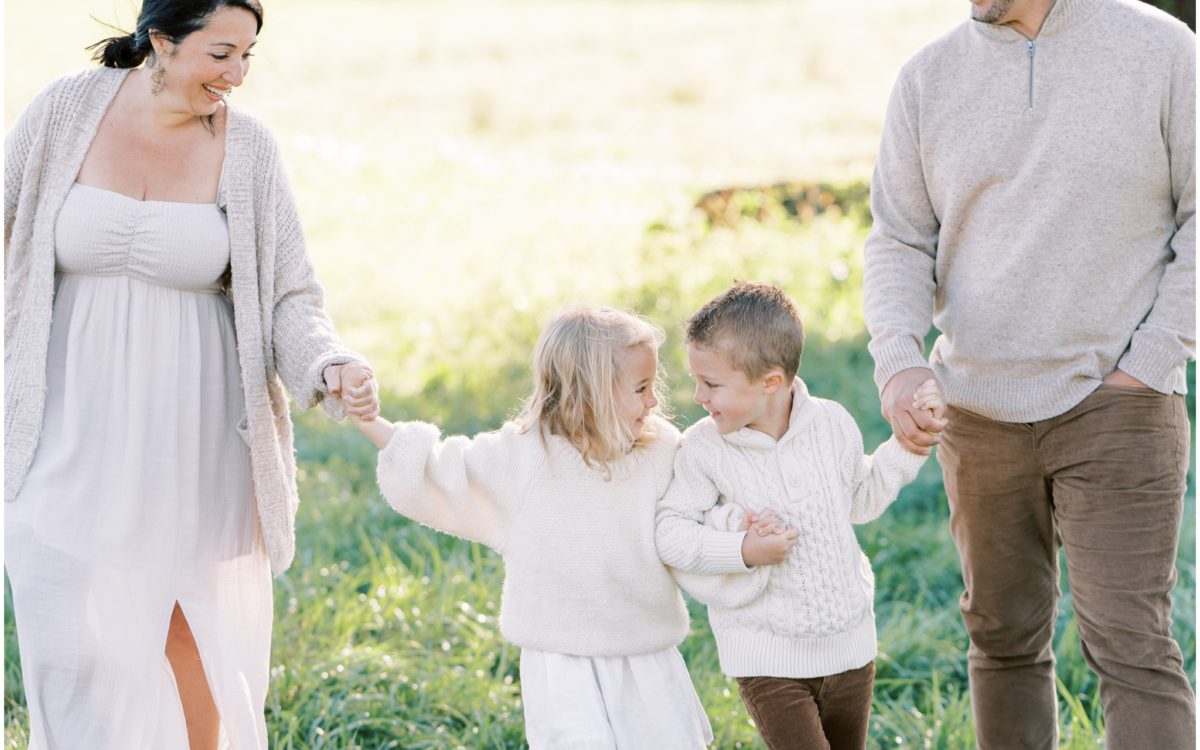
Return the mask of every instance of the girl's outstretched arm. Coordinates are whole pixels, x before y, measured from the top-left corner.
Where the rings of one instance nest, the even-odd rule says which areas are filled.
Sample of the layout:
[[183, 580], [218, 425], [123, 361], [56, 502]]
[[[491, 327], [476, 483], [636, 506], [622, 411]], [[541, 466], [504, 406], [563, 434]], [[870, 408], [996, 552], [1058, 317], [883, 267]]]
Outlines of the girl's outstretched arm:
[[382, 450], [386, 447], [392, 436], [395, 428], [393, 424], [381, 417], [377, 417], [369, 422], [358, 417], [352, 417], [353, 425], [374, 444], [378, 449]]
[[510, 423], [498, 430], [469, 437], [460, 435], [443, 437], [436, 426], [421, 422], [403, 422], [392, 425], [390, 435], [379, 455], [377, 478], [382, 495], [394, 509], [406, 516], [439, 531], [481, 543], [500, 551], [510, 525], [524, 498], [526, 484], [532, 479], [541, 459], [537, 437], [521, 434], [518, 427]]
[[[502, 544], [513, 513], [520, 502], [522, 483], [529, 480], [531, 464], [536, 462], [536, 451], [524, 450], [531, 441], [523, 439], [514, 425], [472, 438], [462, 436], [442, 437], [438, 427], [420, 422], [392, 423], [379, 416], [366, 419], [354, 416], [352, 424], [380, 450], [377, 477], [383, 496], [395, 510], [434, 529], [497, 548]], [[342, 368], [342, 399], [351, 406], [367, 405], [375, 396], [374, 374], [367, 366], [352, 362]]]

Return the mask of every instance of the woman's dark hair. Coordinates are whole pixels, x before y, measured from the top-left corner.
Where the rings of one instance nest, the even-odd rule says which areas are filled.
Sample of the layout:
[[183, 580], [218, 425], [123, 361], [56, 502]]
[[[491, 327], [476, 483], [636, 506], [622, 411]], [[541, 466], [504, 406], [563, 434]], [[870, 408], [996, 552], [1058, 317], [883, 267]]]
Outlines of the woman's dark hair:
[[121, 68], [133, 68], [139, 66], [152, 51], [150, 36], [151, 31], [161, 34], [176, 44], [192, 33], [204, 27], [213, 13], [223, 7], [233, 7], [245, 9], [255, 16], [257, 23], [256, 32], [261, 31], [263, 20], [263, 10], [259, 0], [144, 0], [139, 15], [135, 31], [129, 34], [107, 38], [87, 47], [89, 51], [94, 50], [93, 59], [106, 67]]

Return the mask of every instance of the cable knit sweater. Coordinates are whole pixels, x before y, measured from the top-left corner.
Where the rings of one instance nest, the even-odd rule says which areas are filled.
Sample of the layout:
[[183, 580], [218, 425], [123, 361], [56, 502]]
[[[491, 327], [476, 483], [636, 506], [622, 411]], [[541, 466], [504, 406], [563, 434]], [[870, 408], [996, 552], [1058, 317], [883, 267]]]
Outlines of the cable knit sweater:
[[[1187, 26], [1138, 0], [1057, 0], [1032, 42], [1012, 28], [967, 21], [920, 51], [901, 71], [889, 105], [871, 192], [874, 225], [865, 245], [864, 303], [879, 388], [901, 369], [932, 366], [949, 403], [1003, 422], [1033, 422], [1061, 414], [1080, 402], [1117, 367], [1162, 393], [1186, 392], [1185, 366], [1195, 348], [1195, 225], [1196, 41]], [[927, 363], [921, 351], [932, 322], [941, 332]]]
[[400, 423], [378, 459], [378, 482], [385, 499], [399, 512], [434, 529], [485, 545], [500, 553], [505, 565], [500, 620], [502, 635], [518, 646], [565, 654], [589, 656], [631, 655], [656, 651], [680, 643], [687, 633], [689, 619], [676, 583], [656, 553], [654, 539], [655, 503], [669, 485], [679, 432], [663, 419], [653, 418], [656, 442], [637, 450], [613, 466], [611, 479], [584, 463], [578, 451], [564, 437], [524, 433], [511, 422], [495, 432], [441, 439], [438, 428], [423, 422]]
[[[305, 409], [319, 403], [336, 419], [345, 415], [340, 402], [325, 392], [324, 367], [362, 359], [342, 345], [323, 309], [323, 293], [306, 253], [303, 233], [274, 138], [258, 121], [234, 108], [227, 109], [224, 186], [231, 258], [228, 294], [232, 300], [246, 421], [237, 427], [249, 446], [258, 515], [273, 572], [282, 574], [294, 556], [294, 517], [298, 503], [291, 421], [284, 387]], [[23, 113], [6, 138], [4, 165], [5, 309], [5, 501], [14, 502], [30, 466], [42, 426], [55, 274], [54, 223], [101, 121], [129, 70], [99, 68], [63, 77], [44, 89]]]
[[[692, 577], [679, 578], [685, 589], [709, 606], [709, 618], [717, 643], [722, 671], [733, 677], [768, 676], [794, 678], [827, 676], [866, 665], [877, 654], [873, 605], [874, 580], [869, 561], [859, 547], [851, 524], [875, 520], [919, 470], [925, 459], [902, 449], [892, 437], [871, 456], [864, 456], [863, 439], [854, 419], [836, 402], [810, 397], [802, 380], [795, 381], [788, 431], [777, 441], [764, 433], [746, 428], [721, 436], [710, 418], [703, 419], [684, 432], [671, 487], [660, 501], [656, 519], [656, 539], [660, 556], [668, 565], [697, 574], [726, 574], [722, 586], [692, 587]], [[742, 533], [731, 531], [746, 512], [771, 508], [800, 532], [799, 540], [783, 563], [746, 570], [740, 554]], [[705, 524], [706, 513], [721, 529]]]

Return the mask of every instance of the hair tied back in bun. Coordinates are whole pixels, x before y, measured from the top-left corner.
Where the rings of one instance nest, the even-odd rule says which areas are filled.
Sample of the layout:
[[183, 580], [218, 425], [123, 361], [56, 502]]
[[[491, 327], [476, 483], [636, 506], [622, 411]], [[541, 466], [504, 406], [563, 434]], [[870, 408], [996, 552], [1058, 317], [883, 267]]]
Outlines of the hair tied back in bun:
[[146, 59], [150, 49], [148, 36], [140, 45], [136, 34], [125, 34], [104, 39], [89, 46], [87, 50], [94, 51], [93, 60], [111, 68], [136, 68]]

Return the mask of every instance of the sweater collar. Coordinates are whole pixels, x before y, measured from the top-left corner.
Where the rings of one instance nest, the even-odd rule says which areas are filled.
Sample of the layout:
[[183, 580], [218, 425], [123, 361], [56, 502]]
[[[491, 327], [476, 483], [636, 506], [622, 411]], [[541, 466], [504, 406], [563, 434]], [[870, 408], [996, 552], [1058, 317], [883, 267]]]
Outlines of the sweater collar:
[[792, 401], [788, 428], [784, 435], [777, 441], [766, 433], [748, 428], [742, 428], [721, 437], [731, 445], [759, 450], [775, 450], [802, 433], [813, 420], [818, 412], [818, 406], [809, 394], [806, 384], [798, 376], [794, 381], [791, 389]]
[[[1055, 0], [1035, 39], [1039, 40], [1056, 36], [1064, 32], [1069, 28], [1080, 23], [1101, 7], [1103, 0]], [[1029, 41], [1024, 35], [1009, 26], [981, 23], [971, 20], [967, 21], [975, 30], [986, 38], [1001, 42]]]

